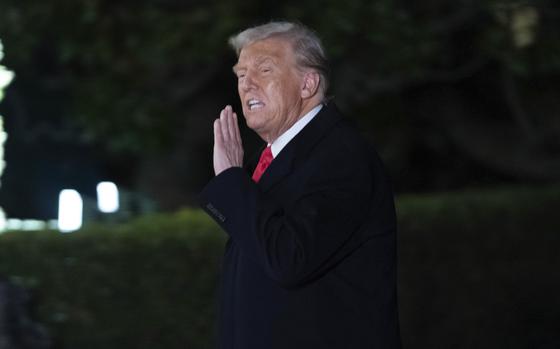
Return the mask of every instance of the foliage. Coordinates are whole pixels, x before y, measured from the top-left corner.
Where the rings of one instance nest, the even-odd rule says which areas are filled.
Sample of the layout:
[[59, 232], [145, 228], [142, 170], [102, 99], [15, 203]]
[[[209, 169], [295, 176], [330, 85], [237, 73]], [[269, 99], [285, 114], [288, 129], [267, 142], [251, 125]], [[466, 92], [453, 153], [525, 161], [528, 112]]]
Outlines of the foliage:
[[210, 319], [214, 312], [214, 297], [217, 271], [224, 238], [217, 234], [217, 229], [201, 212], [188, 210], [171, 215], [144, 217], [125, 226], [91, 226], [78, 233], [64, 235], [56, 232], [2, 234], [0, 272], [34, 291], [38, 317], [51, 331], [56, 348], [171, 348], [178, 347], [209, 348], [213, 327]]
[[[4, 66], [0, 64], [0, 103], [4, 97], [4, 90], [11, 82], [14, 76], [13, 72], [9, 71]], [[0, 114], [0, 177], [3, 172], [5, 167], [4, 154], [4, 144], [7, 138], [7, 134], [4, 130], [4, 121], [2, 116]], [[5, 214], [1, 207], [0, 209], [0, 230], [4, 228], [5, 222]], [[0, 61], [2, 61], [4, 55], [2, 42], [0, 40]]]
[[[403, 340], [406, 347], [424, 348], [557, 347], [560, 342], [555, 324], [560, 308], [555, 291], [560, 286], [555, 275], [558, 262], [559, 225], [555, 216], [560, 203], [560, 187], [538, 187], [400, 197], [397, 202], [399, 222], [399, 294]], [[38, 320], [49, 328], [55, 342], [54, 349], [73, 348], [168, 348], [210, 348], [214, 325], [217, 273], [224, 243], [224, 233], [200, 210], [186, 209], [173, 214], [147, 216], [124, 225], [95, 225], [71, 234], [51, 232], [17, 232], [0, 235], [0, 273], [31, 289], [34, 293]]]
[[[260, 5], [256, 0], [240, 3], [218, 0], [201, 2], [155, 1], [128, 1], [112, 2], [104, 0], [80, 1], [61, 0], [41, 3], [5, 1], [0, 22], [0, 33], [11, 46], [6, 60], [26, 79], [46, 80], [61, 87], [75, 101], [71, 114], [86, 127], [83, 137], [100, 139], [118, 149], [153, 149], [172, 141], [173, 131], [182, 118], [189, 117], [184, 105], [209, 83], [216, 83], [216, 73], [231, 56], [225, 44], [227, 37], [248, 24], [262, 22], [274, 17], [300, 20], [316, 29], [324, 39], [335, 66], [335, 79], [340, 80], [335, 94], [355, 102], [371, 96], [371, 92], [391, 82], [429, 78], [436, 72], [440, 73], [457, 71], [474, 60], [497, 60], [505, 62], [509, 68], [523, 75], [559, 73], [560, 69], [560, 50], [556, 36], [558, 28], [556, 12], [546, 10], [552, 5], [549, 1], [535, 1], [530, 5], [539, 10], [539, 35], [522, 49], [512, 44], [514, 35], [508, 15], [521, 6], [519, 1], [463, 1], [451, 4], [443, 1], [432, 1], [422, 5], [391, 1], [325, 1], [322, 5], [323, 11], [316, 11], [316, 3], [291, 1], [273, 5]], [[454, 47], [461, 36], [469, 43], [461, 47]], [[530, 26], [524, 30], [538, 30]]]
[[[400, 192], [456, 189], [464, 186], [519, 181], [554, 181], [560, 178], [558, 78], [560, 74], [560, 12], [556, 0], [487, 0], [450, 2], [441, 0], [419, 2], [386, 0], [322, 1], [319, 11], [315, 2], [288, 1], [276, 2], [210, 0], [206, 1], [151, 0], [114, 2], [106, 0], [36, 2], [4, 0], [0, 14], [0, 35], [9, 47], [5, 61], [18, 75], [18, 81], [12, 86], [7, 101], [14, 119], [11, 142], [29, 141], [31, 148], [43, 149], [46, 140], [65, 141], [64, 146], [86, 144], [96, 148], [109, 167], [135, 189], [151, 197], [167, 209], [194, 202], [193, 195], [210, 176], [211, 123], [225, 103], [240, 109], [231, 68], [236, 58], [226, 44], [228, 36], [248, 26], [276, 19], [298, 20], [315, 29], [323, 39], [332, 64], [331, 95], [346, 114], [357, 121], [361, 129], [376, 144]], [[257, 148], [257, 142], [242, 124], [247, 156]]]
[[[219, 64], [225, 39], [235, 23], [227, 20], [216, 22], [210, 21], [213, 16], [228, 18], [230, 8], [227, 3], [218, 1], [199, 3], [176, 4], [152, 1], [115, 3], [109, 1], [96, 0], [92, 1], [59, 1], [36, 4], [15, 1], [4, 6], [2, 25], [0, 30], [10, 43], [11, 51], [7, 59], [14, 63], [14, 68], [22, 73], [22, 79], [45, 81], [72, 98], [72, 119], [78, 119], [86, 127], [83, 135], [86, 139], [99, 138], [117, 150], [151, 150], [164, 144], [175, 126], [174, 121], [183, 117], [179, 105], [199, 81], [199, 76]], [[204, 40], [199, 36], [204, 32]]]
[[556, 296], [560, 280], [554, 276], [560, 261], [557, 251], [560, 244], [560, 225], [555, 217], [560, 203], [560, 186], [535, 188], [527, 187], [512, 190], [472, 191], [434, 195], [407, 196], [398, 202], [399, 230], [399, 296], [404, 347], [425, 348], [441, 347], [450, 348], [553, 348], [560, 345], [560, 338], [556, 330], [556, 320], [560, 314], [560, 304]]

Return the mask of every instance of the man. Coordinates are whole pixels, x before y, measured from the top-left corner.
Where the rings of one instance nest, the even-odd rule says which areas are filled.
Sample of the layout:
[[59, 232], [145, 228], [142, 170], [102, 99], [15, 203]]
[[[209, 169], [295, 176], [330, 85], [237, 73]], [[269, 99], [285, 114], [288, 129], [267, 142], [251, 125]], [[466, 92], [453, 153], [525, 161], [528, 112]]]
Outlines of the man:
[[230, 40], [238, 55], [238, 61], [233, 69], [238, 79], [238, 90], [246, 123], [267, 143], [256, 167], [254, 163], [243, 168], [243, 149], [235, 112], [227, 105], [214, 124], [214, 167], [216, 175], [203, 190], [200, 196], [202, 206], [221, 226], [229, 236], [224, 258], [219, 319], [219, 348], [247, 349], [323, 349], [400, 348], [396, 296], [395, 237], [396, 226], [392, 193], [377, 156], [333, 104], [325, 101], [327, 82], [326, 61], [320, 41], [313, 32], [301, 25], [283, 22], [275, 22], [245, 30]]

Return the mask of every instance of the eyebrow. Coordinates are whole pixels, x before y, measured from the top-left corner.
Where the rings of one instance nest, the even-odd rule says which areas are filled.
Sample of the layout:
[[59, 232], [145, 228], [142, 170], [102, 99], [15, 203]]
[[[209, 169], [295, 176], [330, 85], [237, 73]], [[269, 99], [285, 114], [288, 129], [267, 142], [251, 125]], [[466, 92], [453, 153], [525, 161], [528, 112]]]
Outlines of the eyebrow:
[[259, 65], [270, 62], [274, 64], [276, 64], [276, 62], [272, 57], [266, 56], [264, 57], [260, 57], [256, 59], [257, 63], [257, 65]]
[[[260, 56], [255, 59], [257, 67], [258, 66], [262, 64], [270, 62], [274, 64], [276, 64], [276, 62], [274, 59], [274, 58], [267, 56]], [[247, 69], [244, 67], [239, 68], [239, 63], [236, 63], [232, 68], [233, 73], [238, 73], [236, 72], [240, 70]]]

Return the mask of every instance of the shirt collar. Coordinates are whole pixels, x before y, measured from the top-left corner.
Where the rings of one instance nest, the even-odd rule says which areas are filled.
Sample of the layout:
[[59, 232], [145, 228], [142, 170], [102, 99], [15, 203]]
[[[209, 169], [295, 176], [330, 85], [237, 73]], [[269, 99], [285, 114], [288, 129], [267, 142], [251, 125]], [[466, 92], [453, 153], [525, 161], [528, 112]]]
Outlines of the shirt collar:
[[278, 155], [283, 148], [318, 114], [318, 112], [322, 109], [323, 105], [319, 104], [301, 118], [293, 125], [286, 131], [281, 135], [271, 144], [269, 144], [271, 147], [271, 151], [274, 158]]

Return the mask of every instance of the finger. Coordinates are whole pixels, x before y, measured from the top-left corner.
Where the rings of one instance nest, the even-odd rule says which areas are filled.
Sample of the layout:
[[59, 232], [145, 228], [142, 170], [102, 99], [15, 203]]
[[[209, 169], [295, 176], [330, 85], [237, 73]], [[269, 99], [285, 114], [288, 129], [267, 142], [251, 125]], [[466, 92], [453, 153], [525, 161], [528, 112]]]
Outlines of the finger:
[[241, 136], [240, 135], [240, 131], [239, 127], [237, 114], [234, 111], [233, 116], [234, 124], [235, 126], [234, 131], [234, 138], [238, 144], [242, 144]]
[[216, 119], [214, 122], [214, 145], [219, 147], [223, 147], [223, 138], [222, 134], [221, 125], [220, 119]]
[[220, 127], [222, 135], [222, 138], [224, 142], [228, 142], [230, 139], [228, 127], [229, 127], [228, 122], [227, 111], [227, 107], [221, 111], [220, 118]]
[[229, 136], [232, 141], [237, 141], [236, 133], [236, 129], [238, 128], [236, 120], [233, 115], [234, 115], [233, 110], [231, 106], [228, 106], [227, 111], [228, 128]]

